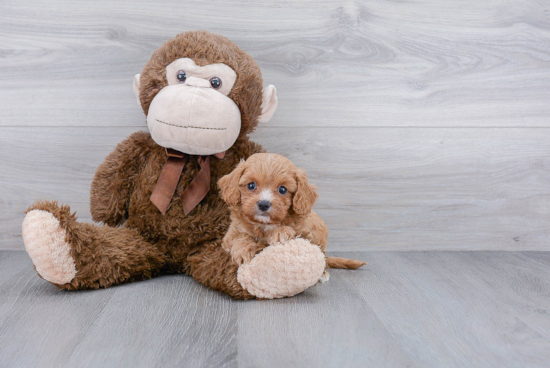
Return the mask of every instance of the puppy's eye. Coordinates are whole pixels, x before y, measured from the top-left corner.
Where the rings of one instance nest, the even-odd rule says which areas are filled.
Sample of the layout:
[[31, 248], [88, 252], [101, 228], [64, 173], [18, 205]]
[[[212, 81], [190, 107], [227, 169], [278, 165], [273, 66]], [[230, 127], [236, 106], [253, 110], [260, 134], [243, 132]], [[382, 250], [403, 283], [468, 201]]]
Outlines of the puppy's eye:
[[285, 195], [287, 192], [287, 188], [283, 186], [279, 186], [278, 191], [281, 195]]
[[184, 70], [179, 70], [181, 71], [178, 71], [176, 76], [178, 80], [180, 83], [184, 83], [186, 81], [187, 77], [187, 76]]
[[252, 183], [247, 184], [247, 188], [252, 191], [252, 190], [256, 189], [256, 184], [254, 182], [250, 182]]

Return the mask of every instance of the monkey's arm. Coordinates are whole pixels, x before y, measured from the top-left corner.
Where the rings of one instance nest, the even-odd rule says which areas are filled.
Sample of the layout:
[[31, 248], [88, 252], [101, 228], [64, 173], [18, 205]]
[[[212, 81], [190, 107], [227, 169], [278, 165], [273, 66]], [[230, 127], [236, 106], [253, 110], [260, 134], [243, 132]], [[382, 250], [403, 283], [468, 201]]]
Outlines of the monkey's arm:
[[149, 134], [142, 132], [136, 132], [123, 141], [118, 144], [113, 152], [107, 156], [101, 165], [97, 169], [92, 182], [90, 198], [90, 208], [93, 220], [97, 222], [102, 222], [110, 226], [119, 226], [128, 216], [128, 211], [129, 201], [134, 188], [134, 183], [146, 155], [150, 148], [149, 139]]

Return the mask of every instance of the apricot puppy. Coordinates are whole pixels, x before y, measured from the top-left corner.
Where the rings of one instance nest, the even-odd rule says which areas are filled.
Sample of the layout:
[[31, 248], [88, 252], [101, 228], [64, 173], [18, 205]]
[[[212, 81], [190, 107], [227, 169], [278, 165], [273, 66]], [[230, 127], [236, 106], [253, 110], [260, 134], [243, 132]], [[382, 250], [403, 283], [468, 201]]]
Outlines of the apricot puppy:
[[[222, 198], [230, 207], [232, 223], [223, 240], [222, 247], [231, 254], [233, 261], [238, 264], [250, 262], [256, 253], [268, 245], [289, 240], [298, 236], [307, 239], [313, 244], [318, 245], [324, 253], [327, 245], [328, 229], [324, 222], [312, 208], [318, 196], [315, 187], [309, 183], [306, 173], [297, 167], [288, 159], [278, 154], [258, 153], [241, 162], [233, 172], [221, 178], [218, 182]], [[327, 267], [354, 269], [363, 266], [364, 262], [333, 257], [327, 257]]]

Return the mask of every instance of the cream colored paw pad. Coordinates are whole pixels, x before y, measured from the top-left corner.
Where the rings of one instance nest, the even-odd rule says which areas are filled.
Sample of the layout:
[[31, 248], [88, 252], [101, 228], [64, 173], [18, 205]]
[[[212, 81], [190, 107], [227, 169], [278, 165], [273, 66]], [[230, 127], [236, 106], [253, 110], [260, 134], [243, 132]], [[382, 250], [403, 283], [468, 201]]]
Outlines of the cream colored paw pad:
[[76, 275], [76, 269], [74, 260], [70, 254], [70, 245], [65, 242], [65, 232], [60, 226], [59, 220], [49, 212], [41, 210], [33, 210], [28, 213], [23, 222], [22, 228], [25, 247], [35, 266], [37, 272], [47, 281], [57, 284], [65, 284], [70, 282]]
[[240, 266], [238, 270], [237, 280], [247, 291], [256, 297], [269, 299], [287, 297], [296, 295], [317, 283], [325, 271], [325, 257], [319, 247], [302, 238], [297, 238], [284, 243], [275, 244], [267, 247], [253, 258], [251, 262]]

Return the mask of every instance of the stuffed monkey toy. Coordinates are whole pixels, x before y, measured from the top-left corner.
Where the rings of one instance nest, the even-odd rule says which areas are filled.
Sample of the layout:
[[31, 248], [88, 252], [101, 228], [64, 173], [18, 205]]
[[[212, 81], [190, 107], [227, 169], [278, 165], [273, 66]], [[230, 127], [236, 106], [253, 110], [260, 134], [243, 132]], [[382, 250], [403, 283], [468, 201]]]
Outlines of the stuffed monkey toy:
[[93, 220], [104, 225], [79, 222], [68, 206], [52, 201], [37, 201], [27, 210], [22, 228], [25, 247], [40, 277], [62, 289], [72, 290], [104, 288], [119, 284], [147, 279], [164, 274], [186, 273], [206, 286], [239, 299], [288, 297], [300, 293], [316, 283], [325, 269], [325, 256], [319, 247], [303, 239], [293, 239], [270, 253], [269, 257], [257, 254], [245, 274], [238, 277], [239, 267], [220, 244], [229, 226], [230, 214], [227, 205], [220, 197], [216, 184], [221, 177], [228, 174], [243, 160], [264, 149], [247, 137], [258, 123], [269, 121], [277, 106], [276, 89], [271, 85], [264, 88], [260, 69], [251, 57], [226, 38], [204, 31], [181, 33], [157, 49], [140, 74], [134, 77], [134, 89], [147, 120], [149, 132], [136, 132], [120, 143], [97, 169], [91, 186], [90, 205]]

